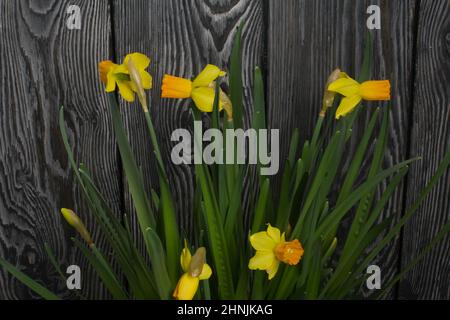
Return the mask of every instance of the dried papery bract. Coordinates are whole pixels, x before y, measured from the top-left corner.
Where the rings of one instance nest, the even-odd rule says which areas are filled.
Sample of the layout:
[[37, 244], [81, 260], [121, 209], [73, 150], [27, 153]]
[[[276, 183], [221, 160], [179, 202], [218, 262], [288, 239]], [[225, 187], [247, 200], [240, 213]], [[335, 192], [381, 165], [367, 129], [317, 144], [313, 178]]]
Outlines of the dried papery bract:
[[335, 97], [336, 93], [328, 90], [328, 86], [335, 81], [340, 78], [341, 70], [337, 67], [329, 76], [326, 83], [323, 97], [323, 101], [322, 108], [320, 114], [321, 117], [324, 117], [328, 108], [330, 108], [333, 104]]
[[192, 256], [189, 268], [189, 272], [192, 277], [196, 277], [200, 276], [201, 273], [204, 265], [206, 261], [206, 249], [203, 247], [201, 247], [197, 249], [196, 253]]
[[227, 121], [231, 122], [232, 120], [233, 122], [233, 109], [231, 101], [227, 94], [225, 94], [220, 88], [219, 96], [220, 100], [223, 104], [223, 107], [227, 115]]
[[143, 86], [141, 77], [131, 57], [128, 61], [127, 66], [129, 73], [130, 79], [138, 96], [138, 98], [142, 107], [144, 111], [144, 112], [148, 112], [148, 108], [146, 96]]

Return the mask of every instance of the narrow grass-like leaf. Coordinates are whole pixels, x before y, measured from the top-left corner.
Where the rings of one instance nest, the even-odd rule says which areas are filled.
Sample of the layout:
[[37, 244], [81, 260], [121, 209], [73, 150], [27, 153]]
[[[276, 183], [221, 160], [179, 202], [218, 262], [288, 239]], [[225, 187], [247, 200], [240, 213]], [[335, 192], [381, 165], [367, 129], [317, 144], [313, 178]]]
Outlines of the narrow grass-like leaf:
[[174, 204], [174, 200], [170, 192], [168, 182], [164, 177], [161, 166], [159, 166], [160, 190], [161, 195], [160, 200], [160, 205], [162, 216], [167, 257], [167, 262], [170, 278], [174, 283], [179, 273], [179, 264], [177, 263], [181, 250], [180, 246], [181, 242], [179, 234], [178, 226]]
[[148, 227], [155, 227], [155, 219], [152, 212], [146, 195], [144, 186], [141, 183], [140, 174], [135, 159], [128, 142], [121, 118], [116, 98], [113, 93], [109, 94], [110, 104], [110, 108], [112, 116], [114, 130], [122, 161], [123, 166], [127, 179], [130, 192], [135, 206], [138, 220], [143, 234]]
[[14, 266], [2, 258], [0, 258], [0, 265], [22, 283], [25, 285], [44, 299], [49, 300], [61, 300], [61, 298], [31, 278]]
[[[163, 247], [159, 237], [154, 230], [148, 228], [145, 234], [146, 241], [149, 245], [152, 253], [151, 259], [152, 268], [159, 295], [161, 299], [168, 299], [170, 295], [170, 292], [174, 287], [170, 280], [168, 270], [166, 266], [166, 259]], [[179, 261], [169, 261], [173, 264]]]
[[253, 217], [253, 223], [251, 229], [251, 233], [253, 234], [260, 231], [266, 221], [265, 217], [265, 213], [267, 208], [270, 186], [270, 182], [268, 178], [264, 178], [261, 186], [257, 203], [254, 216]]
[[400, 273], [393, 278], [385, 287], [379, 295], [379, 298], [382, 298], [389, 293], [395, 284], [399, 281], [409, 272], [420, 262], [425, 258], [428, 253], [434, 249], [436, 245], [440, 242], [447, 236], [450, 231], [450, 220], [444, 226], [438, 233], [421, 251], [417, 256], [412, 259], [412, 261], [407, 264], [407, 266], [402, 269]]
[[92, 252], [87, 249], [85, 245], [78, 240], [74, 238], [72, 238], [76, 247], [80, 249], [80, 250], [90, 263], [102, 281], [102, 282], [111, 294], [115, 299], [127, 299], [127, 295], [121, 286], [116, 276], [109, 265], [105, 260], [101, 254], [95, 247], [96, 246], [91, 246]]
[[351, 191], [358, 176], [367, 148], [369, 144], [370, 138], [373, 132], [379, 112], [378, 108], [372, 116], [372, 117], [364, 132], [363, 136], [356, 150], [349, 168], [347, 171], [346, 177], [340, 189], [338, 200], [335, 202], [339, 204], [342, 200], [348, 196]]
[[417, 159], [413, 159], [404, 161], [388, 169], [382, 171], [378, 174], [372, 179], [365, 182], [359, 187], [348, 197], [339, 205], [332, 211], [319, 227], [316, 232], [317, 235], [324, 237], [331, 231], [336, 228], [337, 223], [338, 224], [348, 211], [351, 208], [365, 195], [370, 192], [382, 181], [393, 174]]
[[439, 165], [438, 168], [428, 184], [426, 186], [420, 193], [419, 196], [413, 204], [406, 210], [405, 214], [395, 226], [389, 230], [388, 234], [382, 239], [361, 264], [361, 265], [357, 271], [357, 273], [361, 272], [376, 256], [384, 247], [398, 235], [401, 229], [417, 210], [421, 204], [425, 199], [439, 180], [444, 174], [448, 168], [450, 164], [450, 150], [449, 150], [442, 161]]
[[[200, 184], [204, 200], [204, 218], [208, 235], [210, 246], [209, 250], [211, 250], [218, 281], [219, 291], [219, 295], [221, 299], [232, 299], [234, 295], [234, 288], [230, 263], [230, 258], [227, 246], [227, 243], [223, 226], [220, 216], [219, 207], [213, 186], [211, 184], [211, 178], [206, 166], [201, 164], [196, 164], [195, 169], [196, 175]], [[201, 147], [201, 137], [194, 135], [194, 138], [198, 142], [193, 144]], [[195, 119], [199, 119], [199, 114], [194, 112]]]
[[[347, 240], [344, 246], [343, 252], [345, 253], [347, 251], [350, 244], [355, 241], [361, 229], [365, 223], [374, 199], [375, 194], [375, 190], [366, 195], [364, 198], [362, 198], [358, 207], [347, 237]], [[380, 131], [376, 144], [372, 162], [368, 173], [367, 180], [372, 179], [380, 170], [384, 156], [384, 153], [386, 149], [387, 139], [389, 124], [389, 108], [384, 110], [382, 125]]]

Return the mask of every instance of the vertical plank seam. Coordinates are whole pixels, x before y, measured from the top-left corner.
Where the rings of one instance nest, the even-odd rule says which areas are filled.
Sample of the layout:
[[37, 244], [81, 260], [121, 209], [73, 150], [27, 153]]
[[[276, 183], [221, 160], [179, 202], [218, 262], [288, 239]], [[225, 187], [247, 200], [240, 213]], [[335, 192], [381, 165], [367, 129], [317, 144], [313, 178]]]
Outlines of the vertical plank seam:
[[[117, 62], [116, 43], [116, 35], [115, 37], [116, 28], [114, 19], [115, 15], [114, 4], [115, 0], [108, 0], [110, 20], [110, 43], [109, 54], [111, 58], [114, 62]], [[120, 215], [123, 224], [123, 217], [125, 205], [124, 192], [123, 167], [122, 161], [120, 155], [118, 148], [116, 143], [116, 155], [118, 167], [119, 181], [120, 181], [119, 188], [121, 195], [121, 200], [119, 204]], [[117, 92], [113, 92], [117, 99], [118, 97]]]
[[[415, 103], [415, 96], [414, 89], [416, 85], [417, 75], [417, 65], [418, 55], [417, 51], [419, 38], [419, 26], [420, 16], [421, 0], [416, 0], [413, 16], [412, 35], [413, 39], [412, 50], [412, 64], [411, 77], [409, 89], [410, 93], [410, 111], [408, 114], [408, 124], [406, 138], [406, 160], [411, 157], [413, 126]], [[403, 216], [406, 210], [408, 195], [408, 187], [411, 176], [409, 171], [403, 183], [402, 208], [402, 212], [401, 216]], [[404, 228], [402, 228], [399, 237], [399, 257], [397, 265], [397, 269], [400, 273], [402, 269], [403, 257]], [[395, 287], [394, 292], [396, 299], [400, 298], [400, 286], [402, 281], [399, 281]]]
[[[120, 199], [119, 206], [119, 217], [121, 222], [124, 227], [125, 225], [125, 189], [124, 172], [123, 165], [119, 150], [117, 144], [115, 144], [116, 148], [116, 159], [118, 170]], [[115, 0], [108, 0], [109, 13], [110, 17], [110, 43], [109, 54], [111, 58], [114, 62], [118, 62], [116, 39], [115, 9]], [[123, 278], [126, 291], [129, 291], [129, 285], [127, 279]], [[117, 92], [112, 93], [114, 94], [118, 100]]]

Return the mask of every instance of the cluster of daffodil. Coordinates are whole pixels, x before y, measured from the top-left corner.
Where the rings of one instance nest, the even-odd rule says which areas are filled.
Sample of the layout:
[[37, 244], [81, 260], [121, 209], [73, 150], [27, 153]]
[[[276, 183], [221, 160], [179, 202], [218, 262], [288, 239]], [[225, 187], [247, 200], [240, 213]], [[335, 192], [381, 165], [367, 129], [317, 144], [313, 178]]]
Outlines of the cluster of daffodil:
[[[248, 267], [253, 270], [266, 270], [269, 280], [274, 278], [281, 262], [294, 266], [298, 264], [303, 254], [303, 248], [299, 240], [286, 241], [284, 232], [282, 235], [280, 229], [273, 227], [269, 224], [267, 231], [260, 232], [250, 236], [249, 240], [256, 253], [249, 261]], [[209, 113], [213, 111], [215, 96], [215, 88], [217, 79], [226, 75], [225, 71], [214, 65], [208, 64], [198, 76], [192, 81], [188, 79], [165, 74], [162, 81], [162, 98], [191, 99], [200, 111]], [[123, 64], [117, 65], [108, 60], [99, 64], [100, 77], [106, 85], [106, 91], [111, 92], [115, 90], [116, 84], [122, 97], [129, 102], [134, 100], [134, 92], [138, 93], [140, 91], [138, 83], [141, 82], [143, 90], [152, 88], [151, 77], [145, 70], [149, 65], [150, 59], [141, 53], [132, 53], [125, 57]], [[328, 100], [326, 107], [331, 107], [335, 92], [344, 96], [336, 112], [336, 119], [346, 115], [354, 109], [362, 100], [390, 100], [390, 84], [389, 80], [375, 81], [367, 81], [361, 84], [351, 78], [345, 73], [338, 70], [332, 73], [327, 89]], [[192, 272], [188, 272], [189, 268], [185, 261], [190, 259], [189, 249], [185, 246], [181, 257], [184, 273], [175, 290], [174, 297], [179, 298], [192, 298], [198, 287], [198, 279], [207, 278], [212, 274], [209, 265], [206, 275], [200, 276], [201, 268], [195, 277]], [[220, 89], [218, 106], [220, 111], [225, 109], [228, 119], [232, 119], [232, 104], [227, 95]], [[129, 76], [131, 72], [129, 66], [133, 61], [142, 80], [135, 81]]]
[[[138, 94], [142, 105], [148, 106], [141, 98], [144, 97], [143, 90], [152, 88], [152, 77], [145, 69], [150, 65], [150, 59], [142, 53], [133, 53], [127, 55], [120, 66], [109, 60], [102, 61], [99, 65], [100, 78], [106, 86], [106, 92], [114, 92], [117, 86], [121, 96], [128, 102], [134, 102], [134, 93]], [[334, 93], [339, 93], [344, 97], [336, 111], [336, 119], [346, 115], [355, 109], [362, 100], [371, 101], [385, 101], [390, 100], [390, 80], [366, 81], [360, 84], [346, 73], [337, 69], [331, 74], [327, 84], [327, 90], [324, 96], [324, 106], [322, 114], [331, 106], [334, 100]], [[226, 72], [214, 65], [208, 64], [198, 76], [192, 81], [185, 78], [165, 74], [162, 81], [162, 98], [186, 99], [192, 99], [198, 109], [203, 112], [212, 112], [215, 96], [215, 81], [220, 77], [226, 76]], [[219, 95], [219, 111], [225, 109], [228, 118], [232, 120], [232, 106], [229, 98], [220, 88]], [[129, 75], [136, 74], [134, 78]]]
[[[138, 223], [141, 229], [146, 251], [144, 255], [139, 250], [130, 231], [128, 216], [117, 217], [95, 185], [86, 167], [76, 163], [69, 145], [62, 109], [60, 113], [60, 128], [72, 168], [95, 218], [112, 251], [106, 255], [96, 245], [81, 218], [73, 210], [61, 209], [62, 215], [86, 243], [87, 247], [75, 238], [74, 242], [94, 268], [113, 298], [120, 299], [295, 299], [341, 299], [355, 296], [365, 279], [365, 269], [399, 232], [450, 164], [450, 151], [446, 156], [430, 184], [402, 218], [391, 228], [391, 220], [383, 220], [382, 214], [413, 160], [407, 160], [387, 169], [382, 168], [388, 135], [389, 107], [384, 107], [379, 134], [373, 138], [380, 111], [375, 109], [362, 137], [353, 137], [359, 141], [355, 154], [345, 154], [354, 121], [361, 109], [356, 107], [363, 101], [390, 100], [390, 84], [389, 80], [369, 81], [367, 68], [359, 77], [360, 83], [338, 69], [331, 73], [326, 84], [322, 106], [312, 138], [300, 148], [298, 131], [294, 131], [280, 186], [274, 186], [266, 176], [247, 174], [252, 168], [242, 165], [195, 165], [196, 187], [193, 191], [193, 233], [182, 244], [181, 231], [176, 218], [176, 206], [170, 189], [169, 180], [153, 126], [146, 91], [152, 88], [152, 77], [147, 71], [151, 60], [141, 52], [125, 55], [122, 65], [108, 60], [99, 63], [100, 78], [109, 94], [113, 128]], [[242, 129], [243, 99], [240, 59], [240, 36], [239, 32], [233, 48], [228, 73], [209, 63], [193, 80], [165, 74], [161, 82], [161, 98], [191, 99], [196, 107], [191, 111], [195, 119], [200, 121], [202, 112], [211, 113], [211, 126], [223, 131], [229, 128]], [[150, 197], [146, 191], [140, 169], [129, 145], [116, 98], [116, 90], [126, 102], [133, 102], [137, 96], [144, 112], [158, 168], [159, 192], [152, 190]], [[260, 68], [255, 68], [253, 80], [254, 109], [251, 128], [266, 129], [263, 80]], [[44, 298], [57, 300], [57, 296], [0, 258], [0, 264]], [[242, 204], [245, 184], [254, 187], [247, 212]], [[346, 236], [338, 236], [345, 217], [350, 217], [350, 228]], [[126, 281], [126, 287], [108, 259], [111, 254]], [[363, 159], [371, 159], [369, 172], [363, 180]], [[229, 78], [229, 96], [222, 90], [219, 82]], [[400, 279], [400, 275], [386, 285], [381, 297]], [[433, 242], [437, 243], [450, 229], [450, 222]], [[51, 249], [46, 247], [52, 263], [59, 269]], [[377, 189], [385, 181], [387, 186], [378, 198]], [[340, 173], [343, 161], [351, 165]], [[431, 246], [419, 254], [422, 258]], [[150, 265], [146, 263], [145, 254], [149, 257]], [[225, 121], [220, 122], [221, 110]]]
[[[141, 99], [141, 97], [145, 97], [144, 90], [152, 88], [152, 78], [149, 73], [145, 70], [150, 64], [150, 60], [146, 55], [139, 53], [131, 53], [126, 56], [122, 64], [118, 65], [109, 60], [106, 60], [99, 63], [99, 71], [101, 80], [106, 86], [106, 92], [113, 92], [117, 88], [123, 99], [132, 103], [136, 92], [140, 98], [142, 105], [147, 106], [147, 101]], [[218, 67], [209, 63], [203, 70], [193, 81], [188, 79], [169, 75], [165, 75], [162, 82], [162, 92], [161, 97], [165, 98], [188, 99], [192, 99], [199, 110], [203, 112], [212, 112], [215, 95], [215, 81], [219, 78], [227, 74]], [[220, 110], [225, 109], [228, 116], [232, 119], [232, 108], [230, 100], [224, 92], [220, 89], [220, 99], [219, 106]], [[135, 74], [134, 78], [129, 75]], [[147, 107], [143, 111], [148, 111]]]

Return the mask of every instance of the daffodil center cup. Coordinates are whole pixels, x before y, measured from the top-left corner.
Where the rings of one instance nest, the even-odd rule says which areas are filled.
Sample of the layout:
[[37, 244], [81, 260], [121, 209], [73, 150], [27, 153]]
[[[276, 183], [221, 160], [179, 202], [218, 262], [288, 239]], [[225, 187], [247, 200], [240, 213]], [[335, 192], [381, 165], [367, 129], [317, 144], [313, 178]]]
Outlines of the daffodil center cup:
[[390, 95], [391, 88], [390, 85], [390, 81], [386, 80], [378, 80], [374, 81], [369, 81], [363, 82], [360, 86], [359, 90], [362, 98], [370, 101], [379, 100], [381, 101], [390, 100], [391, 96]]
[[274, 252], [278, 260], [283, 262], [289, 265], [297, 265], [302, 257], [304, 251], [299, 241], [296, 239], [289, 242], [281, 242], [275, 247]]
[[165, 75], [162, 82], [162, 98], [177, 98], [181, 99], [186, 98], [190, 98], [192, 91], [192, 83], [190, 80], [178, 77], [167, 75]]

